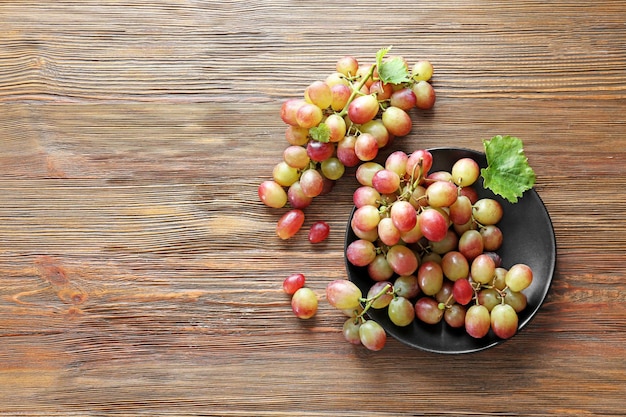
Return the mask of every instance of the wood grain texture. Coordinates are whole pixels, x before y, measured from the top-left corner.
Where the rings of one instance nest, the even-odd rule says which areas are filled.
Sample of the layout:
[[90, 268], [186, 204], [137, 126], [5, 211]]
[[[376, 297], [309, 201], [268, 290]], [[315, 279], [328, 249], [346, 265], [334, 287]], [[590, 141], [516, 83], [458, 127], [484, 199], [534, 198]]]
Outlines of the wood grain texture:
[[[624, 179], [626, 159], [626, 1], [469, 1], [377, 2], [188, 0], [54, 1], [4, 0], [0, 5], [0, 401], [0, 415], [13, 416], [315, 416], [554, 415], [623, 416], [626, 387], [626, 191]], [[321, 293], [329, 280], [344, 277], [343, 238], [355, 182], [353, 170], [307, 211], [306, 227], [319, 218], [330, 222], [332, 233], [326, 243], [312, 247], [302, 233], [287, 243], [274, 238], [274, 224], [283, 210], [269, 210], [258, 203], [256, 184], [269, 177], [286, 144], [279, 109], [283, 99], [300, 95], [308, 84], [329, 74], [338, 58], [349, 53], [371, 62], [377, 49], [390, 45], [411, 61], [428, 57], [435, 65], [436, 108], [414, 115], [414, 133], [393, 145], [408, 152], [416, 148], [448, 145], [480, 149], [480, 139], [503, 133], [521, 137], [538, 178], [536, 187], [551, 214], [557, 239], [557, 272], [548, 299], [531, 325], [508, 343], [481, 353], [451, 357], [419, 352], [392, 340], [377, 354], [346, 344], [339, 331], [344, 319], [323, 302], [315, 319], [303, 322], [294, 318], [279, 283], [291, 272], [304, 272], [311, 288]]]

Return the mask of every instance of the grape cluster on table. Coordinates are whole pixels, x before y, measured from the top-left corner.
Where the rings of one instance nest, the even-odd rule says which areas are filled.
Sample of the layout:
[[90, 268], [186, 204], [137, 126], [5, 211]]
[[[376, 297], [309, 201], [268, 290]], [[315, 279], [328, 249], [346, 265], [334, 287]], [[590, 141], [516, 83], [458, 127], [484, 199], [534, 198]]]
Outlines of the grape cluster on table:
[[[305, 216], [304, 209], [310, 205], [315, 197], [330, 192], [335, 182], [343, 176], [347, 167], [354, 167], [364, 162], [374, 160], [381, 149], [389, 145], [395, 138], [407, 135], [412, 129], [411, 109], [431, 109], [436, 99], [434, 88], [429, 82], [433, 73], [433, 66], [428, 60], [421, 60], [415, 63], [410, 72], [408, 64], [402, 57], [391, 57], [386, 59], [400, 59], [409, 77], [404, 81], [396, 83], [384, 83], [378, 75], [376, 64], [361, 65], [352, 55], [337, 60], [335, 70], [323, 80], [314, 81], [306, 88], [302, 97], [287, 99], [281, 107], [280, 116], [287, 125], [285, 136], [288, 145], [283, 152], [282, 159], [272, 169], [272, 178], [261, 182], [258, 188], [259, 199], [270, 208], [289, 208], [277, 221], [276, 232], [281, 239], [290, 239], [304, 226]], [[314, 244], [325, 240], [330, 231], [326, 222], [318, 221], [309, 229], [309, 241]]]

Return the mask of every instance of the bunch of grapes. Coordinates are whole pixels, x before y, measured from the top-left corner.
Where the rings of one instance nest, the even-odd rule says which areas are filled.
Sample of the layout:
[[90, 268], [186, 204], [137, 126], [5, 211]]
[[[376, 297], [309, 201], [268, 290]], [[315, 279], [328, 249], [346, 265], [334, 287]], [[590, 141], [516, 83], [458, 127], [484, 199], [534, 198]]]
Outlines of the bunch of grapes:
[[[412, 120], [409, 113], [413, 108], [430, 109], [435, 103], [435, 93], [430, 81], [434, 68], [429, 61], [423, 60], [416, 63], [411, 72], [405, 59], [399, 56], [383, 59], [382, 54], [376, 64], [360, 65], [354, 57], [347, 56], [336, 61], [336, 70], [323, 81], [315, 81], [305, 89], [303, 97], [289, 99], [282, 104], [280, 116], [288, 126], [285, 135], [288, 144], [283, 153], [283, 159], [274, 166], [271, 180], [263, 181], [258, 188], [258, 196], [265, 205], [274, 208], [291, 207], [277, 222], [276, 233], [282, 239], [288, 239], [300, 230], [304, 222], [304, 209], [310, 205], [315, 197], [328, 193], [333, 187], [334, 183], [344, 175], [346, 167], [354, 167], [363, 162], [375, 160], [380, 149], [390, 144], [395, 138], [407, 135], [412, 130]], [[329, 232], [327, 225], [318, 225], [309, 232], [309, 239], [313, 244], [324, 240]]]
[[[491, 329], [496, 336], [505, 339], [515, 335], [518, 325], [518, 313], [526, 307], [526, 297], [522, 291], [532, 283], [533, 271], [525, 264], [516, 264], [505, 270], [497, 253], [504, 239], [498, 224], [503, 215], [503, 207], [496, 199], [479, 198], [473, 185], [481, 173], [478, 164], [471, 158], [460, 158], [449, 171], [429, 172], [433, 162], [432, 154], [426, 150], [418, 150], [409, 155], [400, 150], [390, 154], [383, 165], [373, 162], [364, 163], [357, 169], [356, 176], [360, 186], [353, 194], [355, 208], [350, 225], [357, 238], [348, 245], [345, 255], [351, 264], [366, 269], [373, 282], [366, 298], [360, 300], [368, 308], [387, 308], [389, 318], [396, 326], [407, 326], [417, 319], [429, 324], [435, 324], [443, 320], [451, 327], [464, 328], [471, 337], [483, 338]], [[354, 310], [348, 326], [357, 328], [365, 323], [364, 312]], [[344, 335], [350, 343], [356, 340], [344, 327]], [[378, 336], [373, 348], [378, 349], [382, 339]]]

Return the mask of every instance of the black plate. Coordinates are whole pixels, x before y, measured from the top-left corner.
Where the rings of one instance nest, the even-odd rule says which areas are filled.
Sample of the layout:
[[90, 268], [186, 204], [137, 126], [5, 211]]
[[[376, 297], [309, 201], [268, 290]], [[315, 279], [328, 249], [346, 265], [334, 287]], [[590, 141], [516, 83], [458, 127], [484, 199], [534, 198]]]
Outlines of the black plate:
[[[474, 186], [480, 198], [495, 198], [503, 205], [504, 215], [499, 225], [504, 235], [502, 247], [497, 251], [502, 259], [502, 266], [507, 268], [517, 263], [525, 263], [533, 269], [533, 283], [523, 292], [527, 295], [528, 305], [519, 315], [519, 331], [527, 325], [540, 308], [547, 295], [552, 281], [556, 263], [556, 242], [552, 223], [546, 208], [535, 189], [527, 191], [514, 205], [496, 195], [489, 190], [483, 188], [482, 176]], [[395, 325], [388, 319], [386, 309], [379, 310], [369, 309], [368, 315], [384, 327], [388, 334], [407, 345], [426, 351], [447, 354], [455, 354], [475, 352], [492, 347], [504, 342], [490, 331], [484, 338], [476, 339], [468, 335], [465, 330], [452, 328], [443, 321], [436, 325], [425, 324], [416, 319], [411, 325], [402, 328]], [[436, 148], [428, 150], [433, 154], [433, 165], [430, 172], [441, 170], [450, 171], [454, 162], [463, 157], [471, 157], [483, 168], [487, 166], [485, 154], [476, 151], [457, 148]], [[374, 282], [368, 275], [366, 269], [352, 265], [346, 260], [348, 278], [356, 284], [365, 295]], [[345, 247], [357, 238], [351, 229], [350, 222], [355, 209], [353, 209], [347, 227]]]

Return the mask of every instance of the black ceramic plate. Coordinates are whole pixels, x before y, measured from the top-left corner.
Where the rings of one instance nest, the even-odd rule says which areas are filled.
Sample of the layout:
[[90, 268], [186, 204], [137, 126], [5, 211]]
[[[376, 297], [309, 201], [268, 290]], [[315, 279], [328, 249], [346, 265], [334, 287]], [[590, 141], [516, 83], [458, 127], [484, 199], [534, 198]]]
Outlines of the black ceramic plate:
[[[488, 197], [497, 199], [503, 206], [504, 216], [499, 224], [504, 236], [502, 247], [497, 251], [502, 259], [502, 266], [507, 268], [517, 263], [525, 263], [533, 269], [533, 282], [524, 292], [527, 296], [528, 304], [524, 311], [519, 313], [519, 331], [527, 325], [540, 308], [549, 290], [555, 269], [556, 259], [556, 243], [551, 219], [541, 199], [534, 189], [527, 191], [517, 203], [511, 204], [483, 187], [481, 177], [475, 186], [480, 198]], [[384, 327], [388, 334], [407, 345], [426, 351], [447, 354], [455, 354], [475, 352], [495, 346], [505, 341], [495, 336], [491, 331], [484, 338], [476, 339], [468, 335], [465, 330], [452, 328], [443, 321], [436, 325], [425, 324], [416, 319], [411, 325], [403, 328], [396, 326], [388, 319], [386, 309], [379, 310], [369, 309], [368, 315]], [[471, 157], [483, 168], [487, 166], [485, 154], [471, 150], [454, 148], [437, 148], [429, 150], [433, 156], [433, 165], [431, 171], [444, 170], [449, 171], [456, 160], [465, 157]], [[366, 294], [374, 282], [369, 277], [365, 268], [355, 267], [346, 260], [348, 277]], [[351, 229], [348, 221], [345, 246], [357, 238]]]

